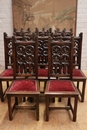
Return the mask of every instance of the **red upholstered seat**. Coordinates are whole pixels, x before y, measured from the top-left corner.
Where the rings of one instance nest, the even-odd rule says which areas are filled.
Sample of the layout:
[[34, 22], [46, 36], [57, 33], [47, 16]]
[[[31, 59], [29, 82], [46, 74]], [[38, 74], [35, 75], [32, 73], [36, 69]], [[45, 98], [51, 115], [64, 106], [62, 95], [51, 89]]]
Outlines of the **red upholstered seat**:
[[75, 91], [75, 87], [74, 89], [73, 85], [71, 81], [59, 80], [54, 80], [53, 82], [53, 80], [49, 82], [49, 91]]
[[10, 92], [15, 91], [13, 92], [20, 91], [36, 91], [37, 89], [36, 82], [35, 81], [27, 80], [16, 80], [18, 81], [14, 81], [9, 91], [12, 91]]
[[38, 69], [38, 76], [44, 77], [45, 75], [47, 78], [48, 74], [48, 69]]
[[5, 70], [4, 70], [2, 74], [0, 75], [4, 77], [7, 76], [13, 76], [13, 69], [7, 69]]
[[83, 72], [82, 74], [81, 70], [77, 69], [73, 69], [73, 76], [80, 77], [84, 77]]

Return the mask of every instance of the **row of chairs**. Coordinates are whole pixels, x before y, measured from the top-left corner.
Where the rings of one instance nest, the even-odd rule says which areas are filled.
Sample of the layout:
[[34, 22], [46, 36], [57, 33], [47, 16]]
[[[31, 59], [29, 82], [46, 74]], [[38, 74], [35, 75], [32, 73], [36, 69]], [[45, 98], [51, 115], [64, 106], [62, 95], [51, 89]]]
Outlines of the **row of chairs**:
[[[51, 109], [49, 105], [50, 104], [49, 100], [50, 98], [59, 97], [59, 98], [66, 97], [68, 98], [68, 101], [66, 109], [71, 109], [73, 114], [73, 121], [76, 121], [77, 104], [79, 92], [78, 91], [74, 85], [71, 81], [71, 80], [76, 81], [79, 85], [79, 82], [83, 82], [82, 91], [80, 95], [81, 95], [81, 101], [84, 101], [84, 97], [85, 89], [86, 79], [85, 75], [81, 72], [82, 75], [79, 75], [78, 71], [81, 71], [80, 68], [74, 70], [74, 75], [73, 72], [73, 67], [75, 67], [77, 63], [82, 61], [78, 60], [78, 58], [80, 53], [81, 53], [78, 48], [78, 46], [81, 47], [81, 45], [78, 45], [82, 43], [80, 35], [83, 35], [81, 34], [80, 33], [79, 37], [70, 38], [65, 40], [58, 40], [54, 41], [52, 38], [48, 37], [34, 37], [33, 41], [29, 40], [30, 39], [24, 40], [27, 38], [18, 36], [13, 37], [9, 37], [6, 33], [4, 33], [4, 37], [5, 55], [5, 72], [2, 73], [0, 77], [0, 89], [1, 101], [5, 100], [4, 99], [4, 94], [8, 95], [7, 96], [8, 101], [9, 119], [12, 120], [12, 113], [13, 109], [18, 105], [18, 98], [16, 97], [35, 97], [36, 99], [36, 105], [32, 107], [34, 108], [32, 109], [36, 109], [36, 120], [39, 120], [39, 101], [40, 89], [40, 85], [38, 81], [46, 81], [45, 84], [46, 82], [46, 87], [44, 95], [46, 95], [46, 119], [48, 122], [49, 118], [49, 110]], [[3, 90], [2, 81], [6, 81], [8, 90], [7, 90], [3, 94]], [[15, 102], [12, 110], [11, 106], [11, 98], [15, 96]], [[72, 108], [70, 100], [72, 96], [73, 97], [75, 101], [74, 102], [74, 109]], [[9, 89], [9, 82], [7, 81], [13, 81], [12, 85], [11, 85]], [[77, 72], [77, 78], [75, 75], [75, 71]], [[47, 82], [51, 78], [52, 81]], [[57, 87], [57, 86], [61, 86], [61, 89]], [[67, 83], [67, 81], [69, 86], [66, 87]], [[68, 78], [68, 79], [70, 81], [64, 80]], [[57, 79], [62, 79], [60, 80], [56, 80]], [[53, 79], [55, 78], [55, 82]]]
[[[19, 35], [23, 34], [21, 35], [24, 37], [25, 37], [29, 39], [31, 39], [31, 35], [33, 39], [35, 38], [35, 34], [38, 35], [39, 39], [40, 39], [39, 42], [39, 47], [40, 51], [39, 52], [39, 56], [40, 56], [38, 60], [39, 60], [40, 64], [41, 62], [43, 66], [44, 62], [47, 63], [47, 50], [46, 46], [47, 42], [47, 37], [50, 36], [51, 36], [52, 40], [68, 40], [72, 37], [70, 36], [73, 36], [73, 31], [71, 27], [71, 29], [67, 31], [65, 28], [62, 30], [61, 30], [58, 28], [56, 29], [54, 33], [52, 33], [52, 28], [50, 28], [47, 30], [46, 31], [43, 27], [42, 31], [38, 31], [40, 30], [37, 28], [35, 30], [34, 35], [31, 31], [29, 27], [25, 33], [23, 29], [21, 29], [18, 33], [16, 29], [15, 28], [15, 32], [14, 30], [16, 36]], [[82, 47], [82, 43], [83, 33], [80, 33], [79, 36], [74, 37], [74, 47], [73, 62], [73, 82], [74, 80], [77, 84], [77, 87], [79, 91], [80, 95], [80, 99], [83, 103], [84, 101], [85, 90], [86, 82], [86, 77], [82, 71], [81, 68], [81, 61]], [[47, 70], [43, 69], [43, 70], [40, 70], [41, 77], [42, 76], [43, 76], [43, 71], [45, 72], [44, 74], [46, 74], [45, 77], [46, 75], [47, 77]], [[79, 89], [79, 83], [82, 82], [82, 88], [80, 87]], [[43, 37], [41, 41], [40, 36]], [[29, 36], [27, 37], [25, 36]]]

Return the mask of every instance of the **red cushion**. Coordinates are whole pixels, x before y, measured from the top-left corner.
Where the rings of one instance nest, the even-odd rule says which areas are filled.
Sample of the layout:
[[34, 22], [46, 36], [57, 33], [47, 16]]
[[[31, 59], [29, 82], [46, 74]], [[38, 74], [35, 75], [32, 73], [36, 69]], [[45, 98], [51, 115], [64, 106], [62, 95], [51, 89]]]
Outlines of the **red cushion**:
[[18, 81], [14, 81], [9, 91], [36, 91], [37, 89], [36, 82], [35, 81], [27, 80], [16, 80]]
[[48, 74], [48, 69], [38, 69], [38, 76], [42, 76], [42, 77], [46, 76], [47, 78]]
[[82, 74], [81, 70], [77, 69], [73, 69], [73, 76], [80, 77], [84, 77], [83, 72]]
[[75, 91], [75, 89], [71, 81], [59, 80], [53, 80], [49, 82], [49, 91]]
[[2, 74], [0, 75], [4, 77], [7, 76], [13, 76], [13, 69], [7, 69], [5, 70], [4, 70]]

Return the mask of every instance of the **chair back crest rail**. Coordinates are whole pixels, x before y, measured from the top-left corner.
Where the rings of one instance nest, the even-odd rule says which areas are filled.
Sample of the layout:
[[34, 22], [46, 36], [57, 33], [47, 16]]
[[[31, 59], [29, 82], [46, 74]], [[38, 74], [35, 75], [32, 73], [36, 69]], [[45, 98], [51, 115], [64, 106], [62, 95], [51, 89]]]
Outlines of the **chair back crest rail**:
[[35, 28], [35, 32], [33, 32], [39, 36], [44, 36], [42, 37], [47, 36], [51, 36], [52, 34], [52, 28], [50, 28], [47, 30], [44, 29], [46, 28], [42, 28], [42, 30], [40, 30], [37, 28]]
[[27, 33], [31, 34], [31, 31], [28, 27], [27, 31], [24, 31], [24, 30], [22, 27], [19, 32], [15, 27], [14, 30], [13, 35], [16, 36], [20, 36], [24, 33], [26, 33], [27, 35]]
[[34, 37], [35, 39], [35, 33], [23, 32], [22, 31], [21, 36], [24, 38], [22, 39], [26, 41], [35, 40]]
[[52, 36], [52, 40], [56, 41], [60, 40], [59, 41], [61, 40], [66, 41], [69, 40], [67, 41], [71, 40], [71, 36], [64, 36], [57, 34], [53, 34]]

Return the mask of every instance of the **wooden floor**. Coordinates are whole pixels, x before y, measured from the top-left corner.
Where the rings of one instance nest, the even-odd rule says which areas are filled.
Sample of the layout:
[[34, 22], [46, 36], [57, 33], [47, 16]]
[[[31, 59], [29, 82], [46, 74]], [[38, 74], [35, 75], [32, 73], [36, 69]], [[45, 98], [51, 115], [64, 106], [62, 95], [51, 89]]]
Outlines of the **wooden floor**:
[[[85, 99], [84, 103], [78, 102], [78, 106], [77, 121], [75, 122], [72, 121], [72, 115], [69, 110], [69, 112], [65, 110], [56, 110], [50, 111], [50, 118], [49, 122], [46, 122], [44, 117], [45, 113], [45, 97], [40, 97], [40, 114], [39, 118], [40, 117], [39, 121], [36, 121], [35, 116], [35, 112], [34, 110], [22, 109], [18, 109], [14, 112], [13, 119], [12, 121], [9, 121], [8, 115], [7, 100], [5, 99], [4, 103], [0, 102], [0, 130], [87, 130], [87, 88], [86, 86]], [[54, 105], [59, 104], [59, 105], [62, 103], [57, 102], [57, 98], [56, 101]], [[62, 104], [64, 103], [65, 99], [63, 99]], [[28, 104], [31, 102], [27, 101], [26, 104]], [[84, 71], [86, 75], [87, 75], [87, 71]]]

